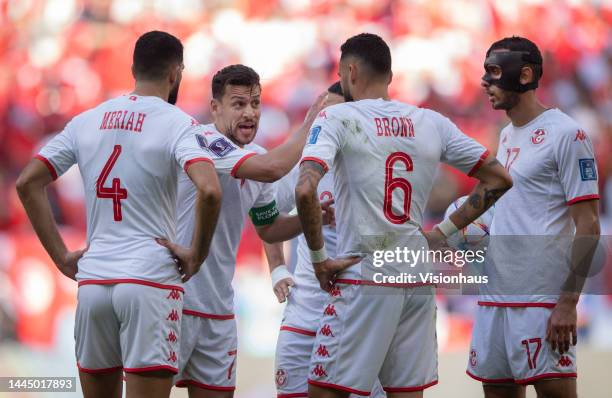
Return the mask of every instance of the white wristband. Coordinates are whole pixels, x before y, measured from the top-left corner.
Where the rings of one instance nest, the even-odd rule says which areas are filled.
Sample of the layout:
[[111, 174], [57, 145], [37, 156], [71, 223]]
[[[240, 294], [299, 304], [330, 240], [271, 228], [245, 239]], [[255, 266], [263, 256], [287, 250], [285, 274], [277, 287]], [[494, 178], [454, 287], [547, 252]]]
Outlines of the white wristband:
[[298, 212], [297, 207], [294, 207], [288, 214], [289, 216], [293, 216], [298, 215]]
[[280, 265], [275, 268], [274, 268], [271, 273], [272, 285], [274, 288], [278, 282], [283, 279], [289, 278], [293, 279], [292, 275], [288, 270], [286, 265]]
[[314, 263], [320, 263], [328, 259], [329, 258], [327, 254], [325, 246], [324, 245], [321, 249], [317, 250], [310, 250], [310, 254], [311, 262]]
[[436, 225], [436, 226], [446, 238], [447, 238], [454, 234], [459, 230], [453, 222], [449, 219], [445, 219], [444, 221], [439, 224]]

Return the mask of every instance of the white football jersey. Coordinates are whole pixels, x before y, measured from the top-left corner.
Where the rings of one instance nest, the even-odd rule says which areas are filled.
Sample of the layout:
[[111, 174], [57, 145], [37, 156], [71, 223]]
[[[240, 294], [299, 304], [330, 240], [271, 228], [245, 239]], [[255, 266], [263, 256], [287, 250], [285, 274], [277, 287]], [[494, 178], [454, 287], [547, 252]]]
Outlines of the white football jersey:
[[68, 170], [74, 163], [78, 164], [84, 185], [87, 211], [87, 240], [90, 248], [79, 261], [77, 279], [81, 282], [85, 280], [140, 280], [162, 283], [180, 284], [180, 277], [169, 251], [155, 242], [155, 237], [175, 241], [175, 215], [177, 182], [180, 169], [186, 168], [190, 162], [201, 160], [211, 161], [211, 156], [200, 147], [196, 138], [197, 122], [178, 108], [154, 96], [125, 95], [105, 102], [96, 107], [77, 116], [68, 123], [63, 131], [48, 142], [37, 155], [49, 168], [55, 178]]
[[[416, 107], [399, 102], [380, 99], [367, 99], [358, 101], [338, 104], [325, 109], [315, 121], [303, 153], [302, 162], [308, 160], [319, 162], [326, 170], [333, 169], [337, 232], [337, 258], [355, 255], [366, 256], [362, 263], [369, 267], [373, 250], [393, 250], [397, 248], [420, 249], [425, 242], [419, 230], [438, 164], [443, 161], [470, 175], [478, 168], [488, 153], [483, 146], [465, 135], [448, 119], [433, 111]], [[360, 279], [361, 264], [357, 264], [346, 271], [340, 278]], [[390, 263], [386, 268], [394, 268], [395, 264]]]
[[[184, 308], [184, 313], [222, 319], [233, 317], [234, 297], [232, 282], [236, 266], [236, 256], [243, 230], [245, 217], [250, 211], [251, 217], [264, 223], [279, 214], [275, 204], [275, 188], [274, 184], [238, 179], [234, 177], [235, 171], [244, 159], [257, 153], [266, 153], [264, 149], [253, 143], [246, 145], [243, 149], [237, 146], [227, 138], [223, 137], [223, 151], [213, 157], [223, 192], [222, 203], [218, 222], [213, 238], [209, 254], [199, 271], [185, 285], [186, 290]], [[182, 173], [179, 180], [178, 219], [178, 243], [188, 245], [193, 234], [194, 222], [194, 203], [196, 190], [188, 176]], [[219, 134], [214, 124], [204, 126], [205, 131], [216, 137]]]
[[[310, 253], [304, 235], [300, 234], [298, 237], [298, 243], [296, 252], [297, 258], [296, 266], [293, 275], [295, 282], [299, 285], [319, 288], [319, 283], [315, 276], [310, 257]], [[287, 213], [293, 210], [296, 206], [294, 194], [299, 175], [299, 166], [296, 166], [285, 176], [277, 182], [277, 202], [279, 211]], [[318, 186], [318, 198], [322, 202], [334, 199], [333, 188], [333, 172], [328, 172], [322, 178]], [[323, 236], [327, 253], [333, 259], [336, 255], [336, 232], [335, 228], [328, 225], [323, 225]]]
[[599, 199], [597, 170], [591, 141], [572, 118], [557, 109], [549, 109], [524, 126], [516, 127], [511, 124], [502, 129], [497, 157], [513, 177], [514, 186], [496, 203], [491, 232], [491, 238], [484, 270], [490, 282], [481, 286], [481, 303], [512, 303], [516, 305], [534, 303], [546, 303], [554, 305], [561, 287], [568, 274], [568, 257], [575, 230], [569, 206], [579, 201]]

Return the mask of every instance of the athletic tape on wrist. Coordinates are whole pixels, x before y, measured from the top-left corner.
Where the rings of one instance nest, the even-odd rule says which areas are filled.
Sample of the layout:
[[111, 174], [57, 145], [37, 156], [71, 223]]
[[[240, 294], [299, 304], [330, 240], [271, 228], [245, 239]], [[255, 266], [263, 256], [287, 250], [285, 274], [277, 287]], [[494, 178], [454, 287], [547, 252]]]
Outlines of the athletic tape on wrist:
[[446, 219], [436, 226], [442, 233], [447, 239], [449, 237], [458, 231], [458, 229], [454, 223], [449, 219]]
[[271, 273], [272, 284], [273, 288], [280, 280], [284, 279], [289, 278], [293, 279], [291, 274], [288, 270], [286, 265], [280, 265], [273, 269]]
[[312, 264], [313, 263], [320, 263], [328, 259], [328, 257], [325, 246], [318, 250], [310, 250], [310, 255]]

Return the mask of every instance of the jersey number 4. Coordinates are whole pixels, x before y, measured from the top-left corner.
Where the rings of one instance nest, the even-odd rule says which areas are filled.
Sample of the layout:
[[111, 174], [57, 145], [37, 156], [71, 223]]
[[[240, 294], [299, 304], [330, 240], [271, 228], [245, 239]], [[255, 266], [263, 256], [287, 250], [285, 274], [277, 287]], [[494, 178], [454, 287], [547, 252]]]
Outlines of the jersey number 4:
[[113, 178], [111, 187], [106, 187], [104, 186], [109, 175], [122, 151], [121, 145], [115, 145], [113, 151], [107, 161], [96, 183], [96, 193], [98, 198], [107, 199], [113, 199], [113, 212], [115, 221], [122, 221], [121, 200], [123, 199], [127, 199], [128, 193], [126, 189], [120, 186], [121, 182], [119, 178]]
[[[408, 172], [413, 171], [413, 162], [411, 158], [408, 154], [401, 152], [394, 152], [387, 157], [385, 164], [385, 187], [383, 209], [385, 217], [393, 224], [402, 224], [410, 220], [410, 215], [409, 217], [412, 189], [410, 182], [404, 178], [398, 177], [393, 177], [394, 166], [396, 162], [402, 162]], [[403, 213], [399, 214], [393, 213], [393, 192], [397, 189], [403, 191]]]

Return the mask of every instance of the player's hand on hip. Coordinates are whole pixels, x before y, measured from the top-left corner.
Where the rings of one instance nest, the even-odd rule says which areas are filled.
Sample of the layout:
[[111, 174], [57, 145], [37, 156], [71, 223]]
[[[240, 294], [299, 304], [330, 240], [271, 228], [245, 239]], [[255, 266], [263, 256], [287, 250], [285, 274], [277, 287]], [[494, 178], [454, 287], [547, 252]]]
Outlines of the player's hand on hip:
[[322, 216], [323, 225], [329, 225], [333, 227], [335, 227], [335, 209], [331, 206], [335, 203], [333, 199], [321, 202]]
[[171, 253], [175, 261], [183, 283], [187, 282], [191, 277], [199, 271], [201, 264], [196, 258], [196, 254], [191, 248], [187, 248], [164, 239], [157, 238], [156, 242], [162, 246], [166, 247]]
[[305, 123], [312, 124], [320, 112], [324, 107], [325, 102], [327, 98], [327, 90], [317, 97], [315, 101], [311, 106], [305, 118]]
[[576, 304], [560, 299], [552, 311], [548, 321], [546, 339], [551, 345], [553, 351], [557, 350], [561, 355], [569, 350], [571, 345], [577, 345], [577, 317]]
[[273, 291], [277, 298], [279, 303], [285, 302], [287, 298], [290, 294], [291, 287], [295, 286], [295, 283], [293, 279], [289, 277], [282, 279], [275, 284], [273, 288]]
[[337, 259], [333, 259], [329, 258], [322, 262], [318, 263], [313, 263], [314, 271], [322, 289], [329, 292], [335, 281], [337, 274], [362, 260], [362, 257], [356, 256], [352, 257]]
[[76, 274], [78, 271], [78, 261], [85, 253], [88, 250], [89, 246], [85, 248], [77, 251], [67, 252], [63, 260], [60, 264], [56, 264], [61, 273], [71, 279], [76, 281]]

